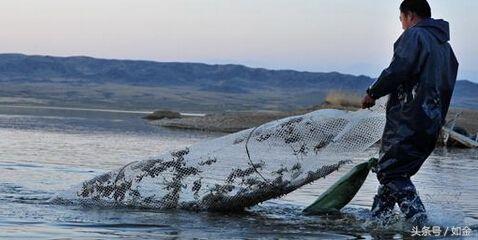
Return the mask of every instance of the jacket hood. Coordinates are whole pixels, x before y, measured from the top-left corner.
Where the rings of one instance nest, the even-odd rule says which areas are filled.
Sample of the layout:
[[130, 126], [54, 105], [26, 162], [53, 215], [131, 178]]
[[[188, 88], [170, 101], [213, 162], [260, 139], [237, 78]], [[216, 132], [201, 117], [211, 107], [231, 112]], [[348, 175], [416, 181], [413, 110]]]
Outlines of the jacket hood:
[[448, 22], [441, 19], [426, 18], [417, 24], [415, 27], [418, 27], [426, 29], [429, 32], [441, 43], [444, 43], [449, 41], [450, 40], [450, 36], [449, 23]]

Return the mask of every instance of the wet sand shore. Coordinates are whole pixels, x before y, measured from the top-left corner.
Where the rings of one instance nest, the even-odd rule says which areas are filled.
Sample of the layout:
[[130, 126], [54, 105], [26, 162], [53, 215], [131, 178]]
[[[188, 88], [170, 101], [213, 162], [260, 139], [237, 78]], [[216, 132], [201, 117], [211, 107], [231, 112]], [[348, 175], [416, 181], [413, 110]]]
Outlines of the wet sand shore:
[[[185, 116], [181, 118], [171, 119], [163, 119], [151, 121], [152, 124], [170, 128], [186, 129], [231, 133], [258, 126], [265, 123], [290, 116], [301, 115], [316, 110], [330, 108], [348, 110], [357, 110], [357, 108], [351, 107], [336, 106], [324, 104], [322, 105], [300, 110], [286, 112], [276, 111], [250, 111], [230, 112], [214, 113], [203, 116]], [[454, 108], [449, 111], [447, 118], [449, 121], [453, 119], [458, 112], [462, 114], [457, 118], [456, 125], [466, 129], [470, 135], [475, 135], [478, 131], [478, 110], [462, 109], [456, 109]]]

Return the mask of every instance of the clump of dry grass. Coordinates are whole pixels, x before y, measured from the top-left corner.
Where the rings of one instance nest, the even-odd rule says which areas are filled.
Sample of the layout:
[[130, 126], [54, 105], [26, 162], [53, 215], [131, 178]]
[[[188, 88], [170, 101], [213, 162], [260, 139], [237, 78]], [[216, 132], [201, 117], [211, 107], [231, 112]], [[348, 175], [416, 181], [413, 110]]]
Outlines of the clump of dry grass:
[[360, 108], [361, 104], [362, 96], [356, 93], [341, 91], [332, 91], [327, 94], [327, 95], [324, 102], [326, 105], [338, 107], [355, 108]]

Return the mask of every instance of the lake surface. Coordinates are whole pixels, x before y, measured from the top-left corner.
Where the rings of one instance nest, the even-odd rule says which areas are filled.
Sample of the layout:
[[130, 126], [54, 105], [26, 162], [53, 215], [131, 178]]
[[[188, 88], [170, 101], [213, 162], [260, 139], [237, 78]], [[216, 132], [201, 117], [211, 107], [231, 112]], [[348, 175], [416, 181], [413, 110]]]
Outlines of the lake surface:
[[[300, 211], [314, 200], [317, 196], [353, 166], [352, 164], [333, 174], [280, 199], [272, 200], [241, 213], [200, 213], [180, 211], [161, 211], [134, 209], [119, 209], [56, 205], [46, 202], [57, 193], [109, 170], [116, 169], [131, 161], [147, 159], [169, 151], [223, 135], [194, 131], [172, 130], [153, 126], [141, 119], [142, 113], [109, 111], [19, 108], [0, 106], [0, 239], [139, 239], [215, 238], [220, 239], [270, 238], [322, 239], [389, 238], [409, 238], [411, 230], [399, 222], [393, 226], [381, 227], [369, 220], [369, 209], [377, 187], [375, 177], [372, 173], [358, 194], [340, 216], [304, 216]], [[469, 227], [472, 231], [471, 239], [478, 239], [478, 150], [437, 149], [413, 179], [427, 208], [431, 222], [430, 226], [440, 226], [443, 230], [447, 227]], [[355, 163], [365, 160], [358, 156]], [[374, 153], [378, 149], [369, 149]]]

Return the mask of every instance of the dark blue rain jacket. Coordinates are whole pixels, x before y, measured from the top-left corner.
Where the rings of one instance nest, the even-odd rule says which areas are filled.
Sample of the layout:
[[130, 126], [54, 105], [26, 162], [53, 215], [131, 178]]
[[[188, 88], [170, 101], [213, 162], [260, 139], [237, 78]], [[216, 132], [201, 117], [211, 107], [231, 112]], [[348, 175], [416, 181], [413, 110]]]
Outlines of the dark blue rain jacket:
[[449, 107], [457, 76], [458, 62], [448, 41], [450, 40], [449, 25], [446, 21], [427, 18], [405, 31], [394, 44], [394, 55], [391, 64], [369, 88], [367, 92], [374, 100], [389, 94], [386, 112], [386, 125], [383, 135], [379, 162], [376, 170], [379, 181], [383, 184], [398, 178], [408, 178], [414, 175], [434, 149], [441, 129], [445, 122], [445, 118]]

